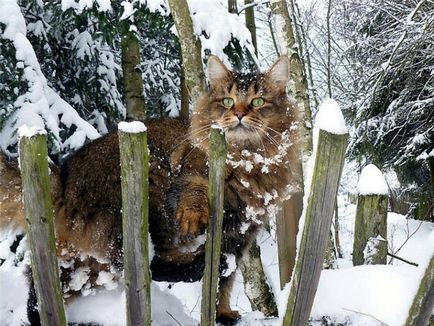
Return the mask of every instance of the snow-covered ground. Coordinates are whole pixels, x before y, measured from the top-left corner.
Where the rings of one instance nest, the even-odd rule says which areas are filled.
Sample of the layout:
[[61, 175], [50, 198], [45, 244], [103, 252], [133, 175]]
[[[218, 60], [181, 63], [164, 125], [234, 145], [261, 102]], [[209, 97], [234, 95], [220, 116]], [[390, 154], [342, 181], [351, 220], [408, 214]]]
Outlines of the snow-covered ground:
[[[356, 206], [348, 203], [346, 197], [340, 196], [339, 201], [339, 209], [343, 258], [337, 261], [338, 269], [322, 271], [321, 277], [312, 313], [312, 324], [321, 326], [321, 319], [325, 316], [330, 321], [336, 323], [347, 323], [351, 325], [381, 325], [398, 326], [403, 324], [413, 296], [416, 291], [423, 272], [434, 250], [434, 224], [406, 219], [401, 215], [388, 213], [388, 229], [389, 251], [420, 265], [416, 267], [394, 259], [389, 265], [377, 265], [353, 267], [351, 259], [355, 212]], [[29, 259], [23, 241], [17, 250], [20, 260], [8, 250], [18, 231], [10, 230], [0, 230], [0, 258], [5, 260], [0, 267], [0, 325], [21, 325], [26, 319], [27, 286], [23, 272]], [[176, 283], [154, 282], [152, 289], [152, 309], [154, 325], [199, 325], [201, 283]], [[66, 307], [69, 322], [91, 322], [107, 325], [124, 325], [125, 300], [122, 285], [112, 290], [101, 290], [96, 293], [75, 300]], [[258, 242], [261, 246], [263, 262], [268, 279], [273, 290], [281, 312], [285, 310], [285, 299], [288, 291], [280, 291], [279, 285], [277, 248], [274, 236], [263, 230], [258, 236]], [[252, 312], [247, 298], [244, 293], [242, 275], [237, 270], [237, 277], [231, 299], [232, 308], [240, 311], [243, 317], [238, 325], [281, 325], [279, 318], [264, 319], [260, 312]]]

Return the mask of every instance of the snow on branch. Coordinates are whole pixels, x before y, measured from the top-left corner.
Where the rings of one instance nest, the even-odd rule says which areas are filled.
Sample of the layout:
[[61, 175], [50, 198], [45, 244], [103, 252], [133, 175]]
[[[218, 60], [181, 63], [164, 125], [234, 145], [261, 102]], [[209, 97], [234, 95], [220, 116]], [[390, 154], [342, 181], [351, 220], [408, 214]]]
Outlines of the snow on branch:
[[[28, 91], [17, 97], [14, 103], [14, 112], [4, 124], [0, 134], [0, 148], [11, 155], [10, 148], [17, 144], [17, 131], [21, 126], [26, 125], [49, 131], [53, 145], [52, 151], [59, 152], [68, 148], [75, 149], [83, 145], [86, 139], [97, 139], [100, 135], [97, 130], [91, 125], [80, 117], [76, 111], [49, 87], [40, 66], [33, 48], [26, 36], [26, 27], [24, 18], [16, 1], [12, 0], [5, 0], [0, 2], [0, 23], [5, 25], [5, 30], [0, 37], [11, 41], [15, 49], [15, 58], [23, 69], [23, 81], [28, 85]], [[61, 137], [61, 123], [68, 128], [75, 128], [73, 133], [63, 141]]]
[[227, 8], [223, 6], [220, 2], [213, 0], [188, 0], [189, 7], [194, 27], [195, 34], [200, 38], [202, 46], [202, 55], [204, 58], [204, 51], [208, 51], [212, 54], [216, 55], [221, 58], [226, 65], [231, 66], [227, 56], [222, 50], [230, 43], [232, 37], [238, 40], [241, 47], [246, 47], [251, 54], [255, 52], [252, 44], [251, 35], [245, 24], [244, 19], [240, 16], [234, 15], [228, 12]]

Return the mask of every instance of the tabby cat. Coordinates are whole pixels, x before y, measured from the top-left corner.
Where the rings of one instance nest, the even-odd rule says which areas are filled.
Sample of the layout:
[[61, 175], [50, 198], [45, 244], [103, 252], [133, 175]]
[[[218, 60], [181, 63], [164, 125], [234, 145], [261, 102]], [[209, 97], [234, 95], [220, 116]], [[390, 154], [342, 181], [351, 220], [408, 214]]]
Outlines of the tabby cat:
[[[258, 225], [276, 213], [278, 202], [287, 198], [297, 189], [299, 176], [295, 173], [296, 147], [298, 129], [297, 108], [287, 97], [285, 90], [289, 74], [289, 62], [286, 56], [281, 56], [266, 73], [253, 72], [245, 73], [228, 70], [216, 56], [210, 56], [208, 62], [209, 92], [201, 97], [195, 105], [190, 127], [182, 120], [173, 119], [151, 120], [146, 122], [148, 129], [148, 140], [151, 157], [149, 177], [149, 203], [150, 231], [155, 252], [151, 265], [153, 279], [169, 281], [196, 281], [202, 277], [204, 266], [204, 234], [209, 220], [207, 168], [210, 129], [213, 124], [220, 126], [225, 132], [228, 148], [228, 155], [225, 174], [223, 235], [222, 252], [240, 257], [245, 247], [255, 236]], [[84, 289], [70, 287], [71, 272], [79, 266], [90, 266], [88, 283], [96, 284], [100, 272], [112, 273], [115, 279], [122, 265], [121, 212], [121, 195], [118, 138], [116, 133], [111, 133], [83, 147], [67, 159], [58, 172], [55, 168], [51, 175], [60, 189], [54, 195], [58, 252], [62, 262], [64, 290], [70, 293]], [[240, 316], [230, 308], [229, 299], [233, 276], [221, 277], [217, 313], [219, 320], [236, 320]], [[221, 271], [227, 267], [224, 258], [221, 259]]]

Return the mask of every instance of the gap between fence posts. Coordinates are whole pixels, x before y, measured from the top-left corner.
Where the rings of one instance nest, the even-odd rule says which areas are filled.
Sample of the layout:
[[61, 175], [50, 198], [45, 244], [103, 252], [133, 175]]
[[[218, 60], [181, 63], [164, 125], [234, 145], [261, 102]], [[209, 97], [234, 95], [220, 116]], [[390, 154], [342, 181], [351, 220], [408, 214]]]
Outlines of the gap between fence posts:
[[119, 141], [121, 170], [123, 237], [124, 259], [124, 270], [126, 301], [127, 325], [151, 325], [151, 302], [150, 293], [151, 279], [149, 266], [148, 241], [148, 181], [149, 159], [146, 128], [143, 123], [137, 121], [129, 123], [123, 122], [119, 123]]
[[307, 204], [303, 231], [295, 269], [293, 275], [286, 313], [284, 319], [283, 325], [294, 326], [306, 325], [308, 321], [319, 281], [326, 247], [329, 238], [332, 219], [339, 182], [344, 162], [344, 158], [347, 144], [348, 134], [334, 134], [320, 129], [316, 151], [315, 165], [313, 172], [311, 187]]
[[202, 289], [201, 316], [201, 321], [200, 325], [205, 326], [215, 325], [216, 303], [217, 288], [218, 284], [222, 234], [223, 214], [224, 191], [225, 168], [227, 149], [224, 132], [220, 128], [212, 127], [210, 137], [209, 172], [208, 198], [210, 207], [210, 218], [207, 232], [205, 250], [205, 266]]
[[23, 189], [25, 214], [27, 223], [27, 234], [31, 251], [32, 272], [38, 303], [38, 308], [42, 325], [67, 326], [59, 274], [59, 270], [56, 252], [53, 211], [50, 187], [47, 146], [47, 137], [44, 130], [35, 133], [27, 135], [21, 135], [19, 145], [20, 155], [19, 159]]

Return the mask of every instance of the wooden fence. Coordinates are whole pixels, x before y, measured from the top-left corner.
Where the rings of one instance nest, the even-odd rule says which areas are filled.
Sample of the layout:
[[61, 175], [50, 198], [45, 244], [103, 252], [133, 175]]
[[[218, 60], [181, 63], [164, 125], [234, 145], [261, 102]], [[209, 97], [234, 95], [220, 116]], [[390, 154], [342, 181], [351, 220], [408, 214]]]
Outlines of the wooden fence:
[[[308, 197], [303, 230], [284, 321], [284, 325], [305, 325], [308, 320], [318, 284], [325, 251], [328, 240], [338, 186], [342, 168], [347, 140], [347, 135], [336, 135], [320, 129], [310, 193]], [[148, 155], [146, 129], [143, 124], [139, 126], [135, 124], [133, 128], [119, 128], [119, 135], [121, 155], [124, 250], [124, 261], [126, 292], [126, 319], [128, 325], [151, 325], [151, 308], [149, 259], [148, 254]], [[20, 140], [20, 161], [26, 218], [28, 223], [28, 234], [32, 256], [32, 268], [42, 325], [66, 325], [66, 320], [55, 252], [55, 240], [51, 199], [48, 171], [46, 137], [45, 133], [37, 133], [29, 136], [23, 135]], [[223, 215], [223, 194], [226, 147], [224, 134], [218, 129], [212, 128], [210, 144], [211, 144], [209, 182], [209, 196], [211, 215], [206, 244], [206, 264], [203, 282], [201, 314], [201, 325], [215, 325], [215, 310]], [[424, 325], [428, 320], [433, 304], [434, 264], [432, 258], [428, 265], [418, 293], [415, 297], [406, 325]]]

